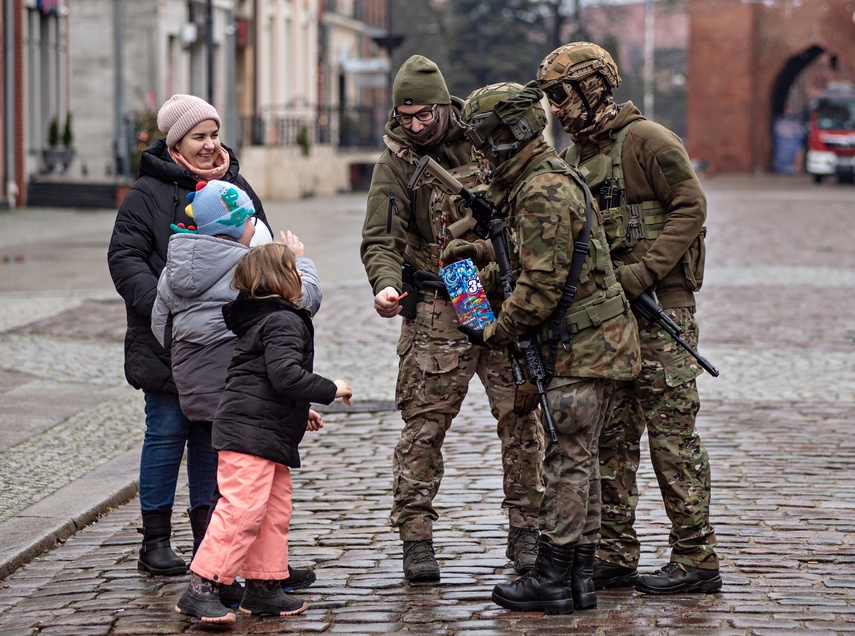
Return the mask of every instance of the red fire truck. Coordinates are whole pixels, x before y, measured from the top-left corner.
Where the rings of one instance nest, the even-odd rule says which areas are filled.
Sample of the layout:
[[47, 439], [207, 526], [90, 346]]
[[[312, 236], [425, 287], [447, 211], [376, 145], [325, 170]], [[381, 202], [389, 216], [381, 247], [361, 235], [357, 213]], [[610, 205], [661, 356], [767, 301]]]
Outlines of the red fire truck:
[[826, 89], [810, 106], [807, 137], [806, 172], [812, 175], [815, 182], [819, 184], [825, 176], [836, 175], [838, 181], [852, 183], [855, 176], [855, 86], [850, 82], [832, 82]]

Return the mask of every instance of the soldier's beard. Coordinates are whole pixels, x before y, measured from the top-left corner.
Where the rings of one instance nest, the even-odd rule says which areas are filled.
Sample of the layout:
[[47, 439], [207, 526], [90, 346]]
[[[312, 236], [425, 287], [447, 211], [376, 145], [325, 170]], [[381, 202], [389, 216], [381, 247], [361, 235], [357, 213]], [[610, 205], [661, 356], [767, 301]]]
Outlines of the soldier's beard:
[[417, 133], [413, 133], [408, 129], [404, 127], [404, 131], [408, 139], [417, 146], [427, 147], [439, 144], [443, 139], [448, 129], [451, 111], [451, 104], [438, 105], [436, 109], [436, 117], [432, 123]]

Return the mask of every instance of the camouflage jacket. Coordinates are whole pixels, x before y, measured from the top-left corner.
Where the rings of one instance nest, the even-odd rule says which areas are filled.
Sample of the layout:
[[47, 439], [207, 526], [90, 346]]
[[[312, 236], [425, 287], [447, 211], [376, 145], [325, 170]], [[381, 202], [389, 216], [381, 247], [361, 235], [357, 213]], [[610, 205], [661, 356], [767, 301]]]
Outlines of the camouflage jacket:
[[[700, 287], [691, 280], [702, 277], [704, 262], [703, 240], [698, 238], [706, 218], [706, 198], [686, 151], [678, 136], [663, 126], [645, 118], [631, 101], [618, 105], [617, 116], [588, 137], [581, 137], [575, 141], [580, 165], [598, 154], [609, 153], [616, 132], [628, 124], [634, 122], [625, 139], [621, 155], [628, 204], [657, 199], [667, 210], [667, 220], [661, 234], [654, 240], [641, 240], [627, 252], [611, 254], [614, 260], [629, 265], [644, 288], [655, 284], [658, 297], [663, 307], [695, 307], [694, 291]], [[692, 271], [687, 273], [683, 260], [690, 257]], [[566, 148], [560, 156], [568, 156]]]
[[[406, 261], [417, 268], [437, 272], [441, 231], [431, 213], [432, 186], [421, 186], [411, 193], [407, 185], [421, 157], [426, 153], [448, 170], [470, 163], [472, 159], [472, 148], [459, 122], [462, 99], [451, 97], [454, 114], [441, 144], [426, 148], [414, 147], [398, 123], [390, 116], [386, 126], [384, 140], [387, 146], [374, 168], [368, 197], [367, 212], [362, 231], [361, 258], [375, 295], [389, 285], [401, 292], [401, 266]], [[389, 205], [393, 194], [395, 206]]]
[[[547, 334], [557, 305], [560, 301], [572, 258], [574, 243], [585, 225], [585, 207], [583, 191], [570, 175], [567, 167], [544, 140], [540, 138], [527, 143], [514, 157], [497, 168], [485, 196], [506, 216], [506, 232], [512, 268], [516, 284], [513, 292], [504, 302], [497, 320], [485, 329], [484, 338], [491, 347], [505, 346], [529, 330], [540, 333], [543, 359], [548, 360]], [[567, 315], [568, 323], [577, 323], [569, 350], [558, 344], [554, 376], [561, 377], [632, 379], [641, 368], [637, 326], [621, 288], [614, 275], [599, 215], [592, 214], [591, 252], [586, 258], [579, 280], [579, 291]], [[596, 314], [606, 307], [610, 308], [601, 320], [571, 319], [571, 315]]]

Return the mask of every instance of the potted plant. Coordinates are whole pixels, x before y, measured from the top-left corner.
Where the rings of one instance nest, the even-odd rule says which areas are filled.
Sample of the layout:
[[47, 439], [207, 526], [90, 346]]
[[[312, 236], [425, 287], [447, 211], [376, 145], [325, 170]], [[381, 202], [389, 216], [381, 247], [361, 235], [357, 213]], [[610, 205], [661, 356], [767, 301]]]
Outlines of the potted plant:
[[57, 117], [53, 117], [49, 126], [47, 140], [47, 145], [42, 148], [42, 156], [46, 168], [45, 172], [50, 173], [62, 162], [62, 148], [60, 144], [59, 122]]
[[76, 151], [73, 145], [74, 138], [72, 128], [72, 114], [68, 112], [66, 118], [62, 136], [62, 151], [61, 162], [63, 166], [63, 173], [66, 173], [76, 154]]

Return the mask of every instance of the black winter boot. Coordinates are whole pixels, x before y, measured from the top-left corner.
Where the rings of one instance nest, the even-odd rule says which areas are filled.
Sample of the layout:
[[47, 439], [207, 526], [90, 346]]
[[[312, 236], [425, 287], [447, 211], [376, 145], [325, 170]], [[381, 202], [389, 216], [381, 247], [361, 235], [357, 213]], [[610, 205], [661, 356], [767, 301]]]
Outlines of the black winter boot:
[[296, 597], [287, 595], [282, 589], [280, 580], [268, 580], [246, 579], [246, 589], [239, 607], [240, 612], [260, 616], [288, 616], [298, 614], [306, 610], [308, 606], [305, 602]]
[[204, 537], [208, 526], [210, 506], [199, 506], [194, 509], [188, 511], [193, 537], [193, 547], [192, 554], [194, 557]]
[[284, 592], [288, 593], [309, 587], [316, 581], [316, 574], [310, 569], [293, 568], [289, 565], [288, 567], [289, 577], [280, 581], [281, 586]]
[[492, 601], [506, 609], [526, 612], [541, 611], [547, 614], [568, 614], [574, 612], [574, 605], [570, 582], [574, 559], [574, 548], [556, 546], [545, 536], [541, 535], [538, 548], [538, 555], [533, 569], [521, 577], [509, 583], [495, 585], [492, 595]]
[[192, 572], [190, 584], [175, 607], [175, 611], [182, 614], [198, 618], [203, 622], [221, 625], [233, 624], [236, 620], [236, 614], [223, 606], [219, 598], [219, 585]]
[[596, 547], [593, 543], [574, 546], [574, 561], [571, 576], [571, 588], [575, 610], [583, 610], [597, 607], [597, 600], [593, 578], [594, 566], [594, 559]]
[[138, 570], [147, 571], [154, 575], [164, 575], [168, 576], [181, 575], [187, 573], [187, 565], [172, 549], [170, 543], [171, 527], [172, 508], [142, 513], [142, 520], [143, 526], [137, 529], [143, 536], [142, 545], [139, 552]]

